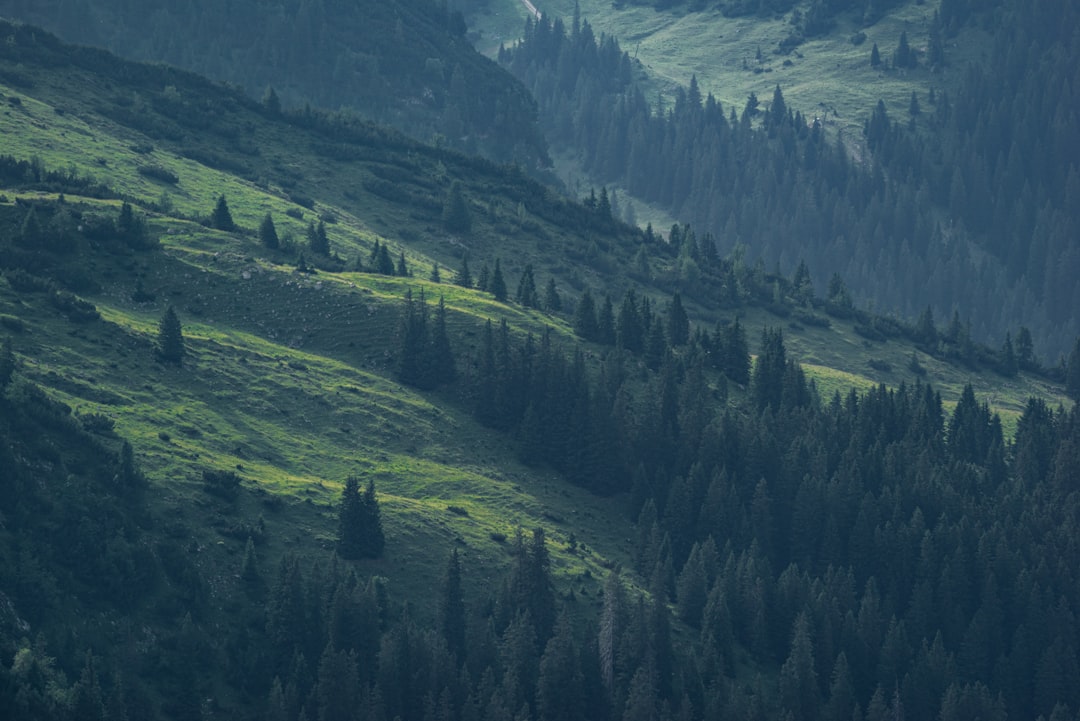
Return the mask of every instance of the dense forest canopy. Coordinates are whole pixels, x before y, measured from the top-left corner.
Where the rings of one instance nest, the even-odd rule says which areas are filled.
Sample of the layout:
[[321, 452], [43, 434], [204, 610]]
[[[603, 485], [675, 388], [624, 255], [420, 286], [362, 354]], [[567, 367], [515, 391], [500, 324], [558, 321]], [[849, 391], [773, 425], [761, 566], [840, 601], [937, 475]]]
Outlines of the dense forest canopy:
[[528, 166], [547, 163], [546, 145], [536, 125], [536, 106], [524, 88], [469, 46], [460, 14], [428, 0], [342, 2], [335, 0], [233, 0], [229, 2], [164, 0], [129, 2], [113, 0], [2, 0], [0, 15], [45, 27], [70, 42], [105, 47], [125, 57], [169, 64], [243, 87], [251, 97], [260, 98], [271, 88], [287, 108], [305, 105], [332, 110], [344, 109], [398, 128], [427, 142], [438, 136], [452, 147], [485, 154], [501, 161], [517, 160]]
[[[500, 60], [530, 88], [540, 105], [544, 128], [552, 142], [577, 154], [594, 178], [624, 186], [634, 196], [658, 204], [713, 236], [724, 254], [738, 245], [786, 271], [805, 259], [820, 289], [833, 271], [841, 274], [857, 296], [881, 310], [914, 319], [929, 302], [939, 318], [958, 310], [970, 320], [975, 337], [995, 344], [1023, 324], [1049, 362], [1068, 352], [1080, 326], [1076, 311], [1080, 304], [1080, 147], [1077, 143], [1077, 65], [1071, 61], [1080, 40], [1075, 4], [1063, 3], [944, 3], [921, 50], [885, 51], [884, 71], [922, 74], [926, 86], [904, 107], [867, 108], [864, 138], [838, 144], [805, 109], [787, 107], [778, 85], [771, 98], [751, 96], [743, 107], [725, 107], [699, 90], [695, 80], [660, 105], [634, 81], [633, 63], [616, 38], [595, 35], [587, 21], [528, 20], [523, 41], [500, 54]], [[974, 21], [1002, 26], [987, 58], [971, 66], [953, 94], [935, 89], [934, 68], [951, 61], [944, 45]], [[855, 12], [848, 5], [822, 3], [834, 13]], [[867, 49], [867, 74], [873, 58]]]

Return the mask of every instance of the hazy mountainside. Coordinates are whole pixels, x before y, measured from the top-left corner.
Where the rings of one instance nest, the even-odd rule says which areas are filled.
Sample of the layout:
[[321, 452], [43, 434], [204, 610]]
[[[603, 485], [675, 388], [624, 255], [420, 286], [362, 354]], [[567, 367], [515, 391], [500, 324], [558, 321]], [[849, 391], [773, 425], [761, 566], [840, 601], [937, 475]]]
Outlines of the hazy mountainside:
[[[0, 23], [0, 485], [0, 716], [13, 719], [152, 718], [547, 720], [715, 719], [1076, 718], [1080, 599], [1076, 579], [1080, 413], [1035, 366], [1023, 346], [979, 347], [962, 326], [908, 325], [857, 310], [839, 275], [818, 295], [804, 265], [789, 278], [717, 253], [687, 226], [674, 227], [670, 241], [614, 221], [606, 192], [577, 206], [510, 168], [419, 144], [382, 128], [316, 111], [286, 112], [185, 72], [121, 61], [101, 51], [66, 47], [40, 30]], [[1070, 394], [1080, 395], [1080, 343], [1065, 370]]]
[[[880, 309], [913, 319], [929, 305], [940, 319], [960, 309], [979, 339], [998, 342], [1024, 324], [1050, 361], [1067, 352], [1079, 326], [1080, 274], [1075, 191], [1080, 155], [1072, 129], [1078, 122], [1070, 88], [1078, 81], [1070, 50], [1077, 44], [1075, 8], [1067, 4], [1001, 3], [992, 7], [949, 2], [940, 6], [901, 4], [902, 23], [876, 4], [874, 13], [838, 4], [828, 16], [837, 48], [778, 42], [744, 54], [741, 69], [721, 46], [710, 69], [705, 52], [688, 65], [704, 72], [705, 83], [684, 75], [685, 85], [658, 102], [640, 79], [638, 63], [609, 35], [598, 38], [589, 22], [529, 21], [522, 43], [501, 53], [500, 59], [534, 92], [549, 140], [574, 154], [597, 182], [613, 183], [712, 234], [722, 254], [743, 243], [749, 255], [787, 270], [806, 259], [820, 285], [832, 271], [840, 271], [856, 296]], [[691, 57], [695, 49], [688, 32], [695, 19], [729, 35], [751, 21], [700, 10], [655, 15], [680, 24], [668, 34], [673, 57]], [[826, 3], [800, 4], [782, 25], [798, 26]], [[618, 26], [620, 11], [601, 10], [600, 27]], [[750, 98], [733, 100], [729, 85], [755, 88]], [[981, 28], [1004, 28], [990, 45]], [[829, 102], [808, 104], [808, 90]], [[839, 157], [837, 130], [847, 157]], [[765, 20], [778, 24], [771, 9]]]
[[396, 127], [427, 142], [439, 134], [447, 144], [504, 161], [514, 159], [529, 165], [546, 162], [546, 145], [536, 126], [535, 104], [520, 85], [473, 49], [463, 36], [465, 30], [461, 15], [429, 0], [405, 0], [393, 3], [262, 0], [125, 2], [112, 0], [2, 1], [0, 15], [45, 27], [70, 42], [105, 47], [125, 57], [169, 64], [241, 86], [256, 99], [272, 86], [284, 105], [348, 110]]

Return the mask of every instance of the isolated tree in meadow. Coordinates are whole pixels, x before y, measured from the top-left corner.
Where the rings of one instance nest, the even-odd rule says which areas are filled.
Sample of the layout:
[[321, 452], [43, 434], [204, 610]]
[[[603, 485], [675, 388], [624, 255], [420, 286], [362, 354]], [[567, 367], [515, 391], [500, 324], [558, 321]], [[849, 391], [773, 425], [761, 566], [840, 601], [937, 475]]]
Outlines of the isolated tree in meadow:
[[881, 66], [881, 61], [880, 52], [877, 44], [875, 42], [872, 47], [870, 59], [870, 65], [875, 68]]
[[183, 359], [186, 354], [181, 322], [170, 304], [166, 310], [159, 322], [157, 345], [158, 356], [165, 362], [182, 366]]
[[259, 238], [262, 245], [271, 250], [279, 248], [280, 243], [271, 214], [267, 211], [260, 225], [259, 232]]
[[211, 216], [211, 226], [216, 229], [227, 232], [232, 232], [237, 229], [233, 219], [225, 196], [222, 193], [218, 198], [214, 209]]

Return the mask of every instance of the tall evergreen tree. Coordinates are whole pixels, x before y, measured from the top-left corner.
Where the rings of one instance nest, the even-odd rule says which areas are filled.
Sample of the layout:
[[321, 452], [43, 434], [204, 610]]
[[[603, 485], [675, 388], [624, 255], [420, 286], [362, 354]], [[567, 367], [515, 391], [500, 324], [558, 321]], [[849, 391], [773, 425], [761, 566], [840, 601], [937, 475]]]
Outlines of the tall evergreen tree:
[[467, 254], [463, 254], [461, 265], [456, 273], [454, 283], [459, 286], [466, 288], [473, 288], [473, 281], [469, 267]]
[[687, 314], [683, 306], [680, 293], [675, 292], [668, 308], [667, 319], [667, 330], [671, 346], [683, 346], [689, 341], [690, 333], [690, 326]]
[[330, 253], [330, 246], [324, 221], [320, 220], [317, 225], [313, 222], [309, 222], [306, 235], [310, 252], [315, 255], [320, 256], [328, 256]]
[[340, 557], [347, 559], [358, 559], [366, 556], [365, 539], [366, 534], [365, 529], [366, 519], [364, 506], [360, 490], [360, 479], [355, 476], [348, 476], [342, 491], [338, 515], [338, 527], [337, 552]]
[[259, 232], [259, 238], [262, 245], [267, 248], [273, 250], [279, 248], [280, 243], [274, 222], [270, 213], [267, 211], [260, 225]]
[[180, 320], [170, 304], [166, 310], [159, 322], [157, 341], [157, 354], [165, 362], [178, 365], [182, 365], [186, 352]]
[[535, 283], [533, 269], [531, 264], [527, 264], [518, 284], [516, 295], [516, 300], [520, 305], [531, 308], [535, 308], [539, 307], [539, 299]]
[[227, 232], [232, 232], [236, 230], [236, 226], [232, 217], [225, 195], [221, 194], [218, 198], [211, 216], [211, 226], [216, 229]]
[[16, 365], [11, 338], [5, 337], [0, 350], [0, 394], [10, 384]]
[[588, 341], [597, 341], [597, 319], [595, 305], [590, 289], [586, 288], [576, 306], [573, 323], [574, 332], [581, 338]]
[[442, 586], [438, 610], [438, 624], [439, 630], [447, 645], [447, 649], [452, 653], [460, 665], [466, 658], [466, 617], [462, 591], [461, 570], [459, 555], [456, 548], [451, 551]]
[[507, 289], [501, 269], [500, 259], [496, 257], [494, 268], [489, 283], [489, 291], [498, 302], [505, 302], [507, 298]]
[[557, 313], [562, 311], [562, 300], [559, 294], [554, 278], [549, 278], [545, 291], [544, 301], [543, 306], [546, 311], [550, 313]]

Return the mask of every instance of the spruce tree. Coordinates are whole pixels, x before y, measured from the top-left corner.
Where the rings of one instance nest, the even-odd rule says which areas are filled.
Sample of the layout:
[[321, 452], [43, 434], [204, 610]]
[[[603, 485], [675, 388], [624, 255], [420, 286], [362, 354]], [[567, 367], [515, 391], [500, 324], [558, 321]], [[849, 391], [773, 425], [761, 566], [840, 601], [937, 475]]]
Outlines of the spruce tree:
[[454, 283], [461, 287], [468, 288], [472, 288], [473, 282], [468, 263], [468, 258], [467, 254], [462, 256], [462, 260], [461, 265], [456, 273]]
[[363, 544], [363, 557], [376, 558], [381, 556], [385, 546], [385, 538], [381, 520], [381, 512], [378, 502], [373, 478], [369, 478], [368, 483], [362, 498], [362, 505], [364, 521]]
[[394, 275], [401, 277], [409, 277], [410, 275], [404, 252], [401, 250], [395, 270]]
[[682, 303], [680, 294], [676, 292], [673, 297], [668, 309], [668, 313], [667, 328], [671, 346], [680, 346], [684, 345], [689, 341], [690, 333], [689, 319]]
[[505, 302], [507, 298], [507, 289], [501, 269], [500, 259], [496, 258], [494, 269], [489, 282], [489, 289], [496, 301]]
[[556, 313], [562, 311], [562, 301], [557, 289], [554, 278], [550, 278], [546, 287], [544, 301], [544, 309], [551, 313]]
[[431, 272], [429, 276], [429, 281], [436, 283], [441, 283], [441, 276], [439, 264], [436, 262], [433, 266]]
[[354, 476], [348, 476], [342, 491], [339, 513], [339, 521], [337, 545], [337, 552], [340, 557], [353, 560], [366, 556], [365, 539], [365, 527], [366, 523], [364, 503], [360, 493], [359, 479]]
[[157, 343], [158, 356], [165, 362], [178, 365], [182, 365], [186, 353], [181, 324], [172, 306], [168, 306], [159, 323]]
[[875, 68], [881, 65], [881, 60], [879, 48], [875, 42], [872, 47], [870, 61], [870, 65]]
[[321, 256], [328, 256], [330, 253], [330, 247], [325, 225], [324, 221], [320, 220], [318, 224], [311, 222], [308, 224], [307, 235], [309, 249], [314, 255]]
[[532, 264], [527, 264], [518, 284], [516, 295], [516, 301], [521, 305], [526, 307], [535, 308], [539, 306], [538, 298]]
[[459, 664], [464, 662], [466, 657], [466, 620], [461, 581], [461, 569], [459, 556], [456, 548], [452, 550], [443, 581], [438, 610], [438, 620], [439, 630], [447, 644], [447, 648], [454, 656]]
[[259, 232], [259, 238], [262, 245], [267, 248], [273, 250], [278, 249], [280, 245], [279, 239], [274, 222], [270, 213], [267, 211], [260, 225]]
[[236, 226], [233, 219], [224, 194], [220, 194], [218, 198], [214, 209], [211, 216], [211, 226], [216, 229], [227, 232], [232, 232], [236, 230]]
[[597, 340], [597, 319], [595, 305], [590, 289], [586, 289], [583, 293], [576, 306], [573, 323], [574, 332], [584, 340], [593, 341]]

